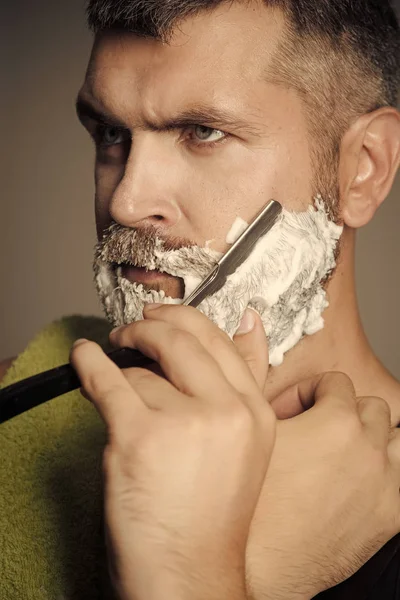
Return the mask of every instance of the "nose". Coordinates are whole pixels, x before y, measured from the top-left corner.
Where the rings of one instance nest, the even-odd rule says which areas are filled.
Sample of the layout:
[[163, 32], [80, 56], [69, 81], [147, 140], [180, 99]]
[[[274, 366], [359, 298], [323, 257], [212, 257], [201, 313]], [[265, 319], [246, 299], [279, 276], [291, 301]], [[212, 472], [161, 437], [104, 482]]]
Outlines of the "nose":
[[157, 139], [157, 134], [151, 133], [143, 133], [142, 136], [134, 139], [124, 175], [113, 195], [109, 209], [110, 215], [113, 220], [126, 227], [151, 226], [168, 229], [176, 225], [180, 218], [181, 212], [176, 197], [178, 178], [176, 162], [174, 167], [171, 160], [171, 147], [166, 140]]

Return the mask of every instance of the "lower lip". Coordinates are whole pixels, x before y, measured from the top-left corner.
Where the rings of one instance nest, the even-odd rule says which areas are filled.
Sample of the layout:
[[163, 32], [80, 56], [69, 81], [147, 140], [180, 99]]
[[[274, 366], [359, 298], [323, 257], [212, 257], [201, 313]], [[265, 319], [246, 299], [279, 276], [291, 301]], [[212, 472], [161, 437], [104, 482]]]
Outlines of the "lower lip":
[[144, 268], [125, 265], [121, 268], [121, 273], [123, 277], [132, 283], [139, 283], [151, 285], [153, 283], [164, 281], [168, 278], [173, 278], [172, 276], [156, 270], [148, 271]]

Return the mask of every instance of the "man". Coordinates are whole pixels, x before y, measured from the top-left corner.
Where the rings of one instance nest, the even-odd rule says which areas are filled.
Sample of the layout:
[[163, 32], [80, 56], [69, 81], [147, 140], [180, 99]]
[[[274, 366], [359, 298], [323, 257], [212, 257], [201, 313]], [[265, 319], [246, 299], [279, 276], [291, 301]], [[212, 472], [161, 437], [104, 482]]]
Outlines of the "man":
[[[264, 387], [265, 397], [275, 398], [303, 379], [331, 370], [346, 373], [354, 383], [357, 396], [380, 396], [389, 403], [393, 427], [400, 421], [400, 386], [376, 359], [362, 331], [355, 297], [353, 263], [356, 229], [369, 221], [390, 190], [399, 162], [400, 118], [394, 107], [398, 82], [398, 28], [389, 6], [363, 2], [359, 8], [343, 3], [251, 3], [181, 2], [171, 5], [157, 2], [92, 2], [89, 7], [89, 18], [97, 36], [86, 80], [80, 95], [78, 114], [96, 141], [96, 212], [99, 240], [106, 234], [100, 257], [115, 271], [115, 265], [128, 262], [122, 241], [128, 230], [137, 231], [133, 256], [142, 256], [142, 264], [125, 264], [117, 275], [123, 299], [111, 298], [97, 262], [97, 283], [108, 314], [115, 324], [137, 320], [140, 310], [130, 311], [126, 298], [161, 298], [182, 298], [186, 287], [185, 273], [165, 275], [143, 271], [150, 253], [158, 248], [156, 235], [163, 240], [165, 252], [195, 245], [220, 253], [227, 249], [225, 235], [237, 215], [249, 222], [270, 198], [276, 198], [289, 213], [305, 213], [317, 196], [328, 220], [323, 225], [344, 226], [339, 248], [334, 248], [339, 267], [327, 282], [332, 269], [327, 268], [317, 282], [326, 287], [330, 305], [324, 313], [325, 327], [310, 327], [308, 303], [322, 297], [317, 285], [310, 292], [286, 289], [270, 307], [258, 306], [271, 340], [288, 306], [281, 299], [306, 299], [290, 312], [290, 325], [296, 325], [298, 315], [307, 315], [295, 337], [281, 333], [273, 342], [285, 357], [282, 366], [271, 369]], [[278, 411], [281, 418], [297, 413], [296, 396], [288, 396]], [[265, 351], [256, 361], [266, 362]], [[231, 322], [240, 320], [239, 309]]]
[[[275, 342], [274, 334], [285, 313], [281, 306], [276, 321], [267, 319], [275, 306], [272, 301], [261, 311], [269, 340], [290, 350], [281, 367], [271, 369], [264, 391], [271, 398], [310, 375], [334, 370], [346, 373], [353, 380], [357, 396], [380, 396], [389, 402], [393, 426], [400, 421], [400, 386], [375, 357], [362, 330], [356, 300], [353, 265], [356, 229], [369, 222], [391, 188], [400, 160], [400, 118], [395, 109], [399, 79], [399, 29], [389, 4], [332, 2], [273, 2], [230, 3], [212, 2], [142, 3], [130, 1], [116, 4], [99, 0], [89, 3], [89, 20], [97, 35], [85, 83], [78, 99], [78, 114], [96, 142], [96, 210], [99, 241], [104, 237], [97, 256], [107, 264], [109, 270], [96, 266], [97, 286], [109, 317], [116, 325], [141, 319], [142, 301], [163, 301], [162, 291], [170, 300], [186, 296], [185, 261], [180, 271], [166, 262], [154, 263], [143, 248], [155, 230], [169, 252], [191, 244], [223, 253], [227, 249], [225, 235], [237, 215], [249, 222], [270, 198], [278, 199], [287, 211], [305, 211], [316, 195], [322, 197], [331, 221], [344, 226], [339, 247], [338, 267], [327, 285], [330, 307], [324, 314], [325, 328], [295, 345], [283, 337]], [[114, 298], [115, 280], [122, 295]], [[128, 229], [137, 231], [136, 237], [129, 236]], [[225, 320], [222, 327], [232, 334]], [[286, 405], [286, 416], [294, 408]]]

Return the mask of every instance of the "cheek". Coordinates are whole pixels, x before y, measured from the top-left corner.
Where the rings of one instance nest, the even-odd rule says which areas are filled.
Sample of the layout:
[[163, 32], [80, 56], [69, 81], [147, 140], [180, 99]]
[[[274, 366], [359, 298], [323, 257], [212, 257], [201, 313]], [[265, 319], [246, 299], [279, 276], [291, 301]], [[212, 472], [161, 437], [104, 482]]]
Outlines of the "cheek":
[[125, 164], [116, 165], [106, 164], [96, 161], [95, 170], [95, 178], [96, 194], [101, 198], [103, 202], [110, 202], [113, 195], [119, 184], [123, 179], [125, 171]]
[[302, 140], [293, 139], [292, 143], [288, 142], [278, 148], [271, 162], [268, 175], [271, 182], [271, 190], [273, 198], [278, 201], [288, 210], [297, 212], [306, 210], [313, 200], [312, 173], [308, 144]]
[[113, 196], [124, 175], [125, 170], [125, 166], [106, 165], [96, 162], [95, 169], [95, 212], [98, 236], [101, 235], [105, 227], [110, 223], [109, 208]]
[[190, 179], [192, 183], [186, 198], [181, 200], [186, 203], [189, 222], [196, 222], [196, 229], [209, 240], [214, 239], [213, 248], [223, 252], [226, 248], [226, 236], [237, 216], [248, 222], [252, 221], [261, 209], [272, 199], [278, 200], [287, 209], [297, 211], [305, 210], [312, 200], [311, 172], [309, 166], [308, 149], [303, 147], [294, 151], [282, 144], [274, 147], [253, 149], [241, 147], [229, 150], [208, 163], [207, 169], [201, 172], [201, 177], [194, 169]]

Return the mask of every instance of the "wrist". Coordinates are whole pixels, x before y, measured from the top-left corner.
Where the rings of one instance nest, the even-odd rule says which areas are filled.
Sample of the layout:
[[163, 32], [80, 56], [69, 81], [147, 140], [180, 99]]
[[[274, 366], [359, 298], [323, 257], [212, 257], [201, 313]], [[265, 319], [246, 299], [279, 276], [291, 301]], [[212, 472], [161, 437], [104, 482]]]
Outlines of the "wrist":
[[237, 581], [233, 578], [225, 576], [217, 578], [211, 578], [199, 573], [194, 573], [184, 576], [173, 576], [161, 580], [157, 577], [157, 582], [152, 588], [151, 592], [146, 594], [143, 598], [135, 597], [135, 600], [249, 600], [246, 591], [245, 585], [243, 580]]
[[140, 577], [140, 585], [136, 577], [132, 578], [135, 587], [123, 586], [128, 592], [134, 592], [127, 595], [122, 595], [119, 600], [248, 600], [244, 572], [239, 573], [230, 571], [227, 567], [211, 574], [207, 569], [196, 568], [194, 569], [188, 568], [183, 571], [170, 565], [153, 572], [152, 576], [144, 578]]
[[208, 552], [207, 556], [201, 555], [191, 556], [181, 551], [174, 556], [169, 553], [153, 553], [150, 559], [148, 554], [142, 554], [132, 570], [132, 562], [118, 569], [118, 577], [114, 579], [114, 585], [118, 593], [118, 600], [248, 600], [246, 585], [244, 561], [231, 556], [225, 560], [218, 560], [216, 553]]
[[[115, 600], [226, 600], [254, 600], [247, 596], [244, 584], [234, 585], [231, 579], [228, 585], [224, 586], [222, 582], [186, 580], [182, 578], [177, 579], [169, 578], [166, 580], [155, 575], [155, 581], [150, 586], [141, 586], [140, 590], [136, 585], [132, 586], [128, 584], [117, 584], [114, 588], [117, 595]], [[271, 596], [271, 600], [279, 600], [276, 598]]]

